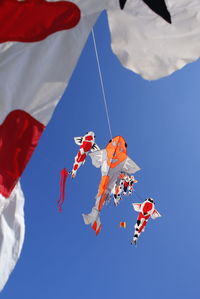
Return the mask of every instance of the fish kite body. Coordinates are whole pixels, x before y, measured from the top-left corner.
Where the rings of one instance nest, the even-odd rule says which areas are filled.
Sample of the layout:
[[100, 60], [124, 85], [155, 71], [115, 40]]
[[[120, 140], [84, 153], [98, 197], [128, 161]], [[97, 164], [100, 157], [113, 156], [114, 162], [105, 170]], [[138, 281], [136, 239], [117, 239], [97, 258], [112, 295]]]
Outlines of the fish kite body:
[[105, 149], [100, 150], [89, 154], [92, 160], [92, 164], [99, 169], [101, 166], [101, 171], [102, 177], [99, 186], [98, 192], [96, 196], [96, 201], [94, 206], [92, 209], [91, 213], [87, 214], [83, 214], [85, 224], [90, 224], [95, 231], [97, 236], [101, 229], [100, 212], [105, 202], [109, 200], [110, 195], [121, 172], [125, 172], [130, 174], [134, 173], [140, 169], [136, 163], [128, 157], [127, 152], [127, 145], [123, 137], [117, 136], [112, 139], [108, 144]]
[[72, 178], [75, 178], [77, 171], [80, 166], [85, 163], [86, 156], [87, 156], [90, 151], [101, 150], [95, 142], [95, 133], [91, 131], [87, 133], [82, 137], [75, 137], [74, 140], [76, 144], [80, 146], [80, 148], [75, 158], [75, 160], [71, 174]]
[[142, 203], [134, 203], [132, 204], [135, 211], [139, 212], [139, 213], [136, 224], [135, 225], [134, 237], [133, 238], [131, 244], [137, 244], [138, 237], [140, 236], [141, 232], [144, 232], [145, 227], [149, 218], [155, 219], [162, 216], [160, 214], [155, 208], [155, 204], [153, 199], [152, 198], [148, 198]]

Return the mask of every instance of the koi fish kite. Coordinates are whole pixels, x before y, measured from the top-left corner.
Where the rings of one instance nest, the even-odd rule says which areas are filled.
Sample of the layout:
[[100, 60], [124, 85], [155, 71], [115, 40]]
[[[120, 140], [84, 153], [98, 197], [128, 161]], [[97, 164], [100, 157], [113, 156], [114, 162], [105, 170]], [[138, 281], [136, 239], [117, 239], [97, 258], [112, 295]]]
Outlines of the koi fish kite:
[[86, 157], [90, 151], [92, 152], [100, 149], [96, 143], [95, 142], [95, 136], [94, 132], [91, 131], [82, 137], [75, 137], [74, 140], [76, 144], [80, 146], [80, 148], [75, 158], [75, 160], [71, 174], [72, 178], [75, 178], [77, 171], [81, 165], [85, 163], [85, 161]]
[[134, 173], [140, 170], [136, 163], [127, 156], [127, 145], [123, 137], [117, 136], [112, 139], [108, 144], [105, 149], [98, 151], [92, 153], [88, 155], [92, 158], [92, 164], [97, 168], [101, 167], [101, 171], [102, 177], [99, 186], [98, 193], [96, 196], [96, 201], [95, 205], [92, 209], [91, 213], [87, 214], [83, 214], [83, 217], [85, 224], [90, 224], [92, 228], [96, 233], [97, 236], [101, 229], [100, 213], [102, 209], [105, 202], [109, 200], [110, 195], [121, 172], [124, 172], [130, 174]]
[[114, 202], [115, 206], [118, 206], [120, 201], [121, 200], [122, 200], [121, 194], [126, 195], [131, 195], [134, 189], [133, 190], [134, 183], [136, 183], [139, 181], [135, 180], [134, 176], [127, 173], [122, 172], [119, 176], [112, 191], [112, 192], [114, 195]]
[[81, 165], [83, 165], [89, 152], [92, 152], [96, 150], [101, 150], [95, 142], [95, 133], [91, 131], [86, 133], [87, 134], [82, 137], [75, 137], [74, 140], [76, 144], [80, 146], [80, 148], [76, 156], [75, 157], [75, 161], [71, 172], [68, 172], [65, 168], [61, 170], [60, 175], [60, 196], [58, 202], [58, 211], [61, 212], [62, 210], [62, 205], [64, 204], [65, 198], [65, 194], [66, 182], [69, 174], [71, 174], [71, 178], [75, 178], [77, 171]]
[[[117, 55], [122, 65], [150, 80], [163, 77], [181, 68], [186, 64], [199, 58], [200, 54], [200, 20], [199, 16], [200, 6], [199, 0], [170, 0], [166, 1], [162, 0], [77, 0], [65, 1], [27, 0], [23, 1], [11, 0], [0, 0], [0, 101], [0, 194], [6, 202], [17, 196], [23, 198], [18, 182], [39, 141], [40, 137], [49, 121], [69, 81], [85, 43], [92, 28], [102, 11], [106, 10], [111, 34], [113, 52]], [[7, 250], [11, 252], [16, 240], [10, 238], [10, 243], [6, 241], [7, 235], [4, 231], [2, 242], [7, 245]], [[11, 207], [9, 213], [9, 221], [15, 223], [17, 215]], [[6, 263], [6, 269], [2, 270], [7, 273], [14, 267], [14, 259]], [[0, 274], [0, 289], [2, 289], [8, 277]], [[18, 228], [13, 225], [13, 235], [22, 241], [23, 237], [18, 235]], [[7, 208], [0, 211], [3, 218], [11, 206], [6, 204]], [[12, 253], [14, 257], [19, 256], [22, 245]], [[19, 205], [20, 213], [23, 216], [23, 205]], [[0, 256], [3, 251], [0, 247]]]
[[141, 232], [144, 232], [145, 227], [149, 218], [155, 219], [162, 216], [160, 214], [155, 208], [155, 204], [153, 199], [152, 198], [148, 198], [142, 203], [134, 203], [132, 204], [135, 211], [139, 212], [139, 213], [135, 227], [134, 235], [132, 240], [131, 244], [137, 244], [138, 237], [140, 236]]

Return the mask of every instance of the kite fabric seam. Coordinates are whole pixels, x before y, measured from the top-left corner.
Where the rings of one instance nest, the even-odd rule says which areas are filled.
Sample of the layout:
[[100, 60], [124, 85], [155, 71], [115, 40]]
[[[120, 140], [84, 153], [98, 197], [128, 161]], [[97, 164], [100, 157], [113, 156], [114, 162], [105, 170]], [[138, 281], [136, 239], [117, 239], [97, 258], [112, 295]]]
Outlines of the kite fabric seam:
[[105, 94], [105, 90], [103, 80], [100, 64], [97, 48], [95, 36], [93, 28], [92, 30], [92, 35], [94, 47], [96, 58], [98, 69], [99, 75], [101, 86], [102, 92], [105, 108], [106, 114], [108, 125], [109, 130], [111, 139], [112, 139], [112, 133], [110, 121], [108, 109], [107, 102]]

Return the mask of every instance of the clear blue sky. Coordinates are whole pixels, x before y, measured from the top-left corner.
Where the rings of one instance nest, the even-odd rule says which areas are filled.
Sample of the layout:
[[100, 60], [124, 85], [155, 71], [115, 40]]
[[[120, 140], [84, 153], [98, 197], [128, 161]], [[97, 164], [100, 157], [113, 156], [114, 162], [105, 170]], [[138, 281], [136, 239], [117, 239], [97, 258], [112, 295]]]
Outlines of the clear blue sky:
[[[142, 170], [135, 175], [138, 180], [136, 191], [143, 198], [149, 196], [155, 198], [157, 210], [162, 214], [162, 218], [150, 220], [145, 231], [140, 237], [136, 248], [130, 245], [137, 214], [131, 207], [131, 203], [140, 201], [135, 195], [124, 199], [116, 209], [112, 203], [104, 207], [101, 217], [103, 226], [100, 234], [97, 238], [89, 226], [84, 225], [81, 214], [89, 212], [94, 203], [100, 177], [100, 171], [92, 166], [89, 156], [86, 163], [79, 171], [75, 181], [68, 180], [66, 201], [61, 215], [57, 211], [56, 204], [59, 194], [59, 172], [64, 167], [71, 168], [78, 149], [72, 137], [84, 135], [87, 131], [92, 130], [96, 132], [96, 142], [103, 149], [110, 138], [103, 103], [93, 45], [90, 37], [69, 85], [48, 126], [35, 153], [22, 178], [22, 185], [26, 200], [25, 209], [26, 235], [21, 257], [5, 288], [1, 294], [1, 299], [127, 299], [132, 298], [149, 299], [188, 298], [199, 299], [200, 293], [199, 277], [200, 273], [199, 261], [200, 243], [199, 239], [200, 183], [200, 140], [199, 136], [200, 120], [200, 91], [199, 76], [200, 62], [196, 62], [166, 78], [152, 82], [145, 81], [137, 75], [123, 68], [111, 51], [109, 33], [105, 14], [99, 20], [95, 28], [96, 38], [103, 74], [113, 135], [121, 135], [127, 140], [129, 156], [139, 164]], [[127, 230], [119, 228], [119, 221], [127, 221]]]

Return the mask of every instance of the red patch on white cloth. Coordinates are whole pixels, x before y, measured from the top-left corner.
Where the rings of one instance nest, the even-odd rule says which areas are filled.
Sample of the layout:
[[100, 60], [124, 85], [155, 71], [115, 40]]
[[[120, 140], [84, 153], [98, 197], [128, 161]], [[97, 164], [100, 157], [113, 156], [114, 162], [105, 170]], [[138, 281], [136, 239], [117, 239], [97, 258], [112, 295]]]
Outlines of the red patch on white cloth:
[[64, 1], [48, 2], [44, 0], [27, 0], [23, 1], [11, 0], [2, 0], [0, 4], [0, 43], [11, 41], [26, 42], [36, 42], [41, 40], [45, 38], [51, 34], [63, 30], [70, 29], [76, 26], [79, 22], [81, 13], [79, 8], [73, 2]]
[[15, 110], [8, 114], [8, 115], [0, 127], [0, 192], [4, 197], [8, 198], [16, 184], [30, 158], [38, 143], [40, 137], [45, 127], [44, 125], [32, 117], [31, 115], [24, 111], [20, 110]]
[[86, 152], [90, 151], [92, 147], [92, 143], [87, 141], [83, 141], [83, 142], [80, 148], [83, 148], [84, 150], [84, 152]]
[[88, 136], [84, 138], [86, 139], [84, 140], [92, 141], [93, 139], [93, 137], [92, 136]]
[[78, 156], [77, 161], [78, 163], [83, 162], [86, 158], [86, 154], [80, 154], [80, 152], [78, 152]]
[[154, 205], [150, 202], [146, 202], [143, 207], [143, 211], [141, 212], [146, 213], [147, 213], [152, 210], [153, 206]]

